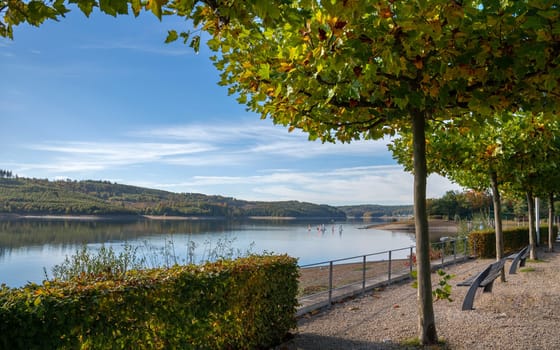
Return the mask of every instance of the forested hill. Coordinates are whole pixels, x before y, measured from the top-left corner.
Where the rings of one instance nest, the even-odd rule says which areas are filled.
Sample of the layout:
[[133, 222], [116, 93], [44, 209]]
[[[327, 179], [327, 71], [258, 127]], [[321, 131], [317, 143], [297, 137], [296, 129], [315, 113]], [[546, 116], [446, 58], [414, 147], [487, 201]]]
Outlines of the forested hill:
[[54, 181], [13, 177], [0, 174], [0, 213], [7, 214], [34, 215], [151, 215], [241, 218], [255, 216], [270, 217], [323, 218], [344, 219], [346, 216], [344, 212], [332, 206], [293, 201], [269, 202], [255, 202], [220, 196], [213, 196], [191, 193], [176, 193], [113, 183], [106, 181]]
[[413, 205], [397, 205], [391, 206], [363, 204], [365, 205], [343, 206], [337, 208], [344, 211], [348, 218], [376, 218], [381, 217], [404, 216], [413, 216]]

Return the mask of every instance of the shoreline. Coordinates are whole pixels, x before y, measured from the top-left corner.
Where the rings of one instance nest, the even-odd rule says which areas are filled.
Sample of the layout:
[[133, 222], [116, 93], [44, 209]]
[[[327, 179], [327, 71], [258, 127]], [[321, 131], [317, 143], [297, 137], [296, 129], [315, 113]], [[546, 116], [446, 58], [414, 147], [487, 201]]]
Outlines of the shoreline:
[[230, 218], [223, 216], [198, 216], [156, 215], [125, 214], [121, 215], [117, 214], [97, 215], [66, 215], [47, 214], [43, 215], [35, 214], [12, 214], [0, 213], [0, 221], [19, 220], [57, 220], [80, 221], [90, 221], [133, 220], [176, 221], [191, 221], [206, 220], [210, 221], [219, 220], [269, 220], [298, 221], [325, 220], [332, 222], [347, 221], [340, 218], [326, 217], [302, 217], [260, 216], [236, 217]]
[[175, 221], [180, 220], [225, 220], [225, 217], [202, 217], [188, 216], [190, 217], [176, 216], [136, 215], [132, 214], [118, 215], [113, 214], [107, 215], [55, 215], [51, 214], [43, 215], [0, 214], [0, 221], [5, 220], [57, 220], [80, 221], [91, 221], [136, 220], [151, 220], [158, 221], [171, 220]]
[[[407, 220], [388, 222], [382, 222], [378, 224], [372, 224], [365, 227], [365, 229], [370, 229], [372, 228], [381, 230], [394, 231], [402, 231], [414, 233], [415, 231], [415, 225], [414, 220]], [[456, 222], [439, 219], [429, 219], [428, 222], [429, 232], [439, 232], [458, 233], [458, 225]]]
[[138, 218], [141, 216], [126, 214], [128, 215], [55, 215], [51, 214], [45, 215], [21, 214], [0, 214], [0, 221], [7, 220], [5, 221], [12, 220], [62, 220], [85, 221], [91, 221], [114, 220], [133, 220]]

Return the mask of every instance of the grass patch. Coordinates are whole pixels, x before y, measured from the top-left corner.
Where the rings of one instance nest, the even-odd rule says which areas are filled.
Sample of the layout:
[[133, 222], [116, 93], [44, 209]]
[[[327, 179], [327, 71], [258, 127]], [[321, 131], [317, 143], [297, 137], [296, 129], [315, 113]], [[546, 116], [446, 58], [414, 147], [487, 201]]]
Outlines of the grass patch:
[[322, 285], [315, 285], [311, 286], [308, 286], [304, 288], [300, 292], [300, 294], [301, 296], [314, 294], [316, 293], [323, 292], [328, 290], [328, 286]]
[[518, 270], [521, 272], [534, 272], [535, 270], [535, 268], [531, 267], [523, 267]]
[[[354, 271], [364, 271], [363, 267], [357, 267], [352, 270]], [[370, 267], [366, 267], [365, 270], [366, 271], [371, 270], [371, 268]]]

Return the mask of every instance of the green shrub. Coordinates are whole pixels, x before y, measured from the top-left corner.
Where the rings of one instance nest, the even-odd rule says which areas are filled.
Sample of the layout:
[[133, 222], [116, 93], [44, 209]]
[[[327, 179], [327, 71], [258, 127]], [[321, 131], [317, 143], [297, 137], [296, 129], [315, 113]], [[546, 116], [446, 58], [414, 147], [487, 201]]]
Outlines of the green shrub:
[[[481, 258], [492, 258], [496, 256], [496, 250], [495, 233], [494, 229], [484, 229], [486, 230], [474, 231], [469, 234], [469, 245], [471, 252]], [[514, 252], [529, 244], [529, 239], [528, 226], [520, 227], [503, 230], [504, 240], [504, 250], [505, 254], [513, 253]], [[539, 245], [546, 245], [548, 242], [548, 226], [541, 226], [539, 230], [540, 232], [540, 238]], [[558, 233], [558, 227], [554, 227], [553, 241], [555, 241]]]
[[265, 348], [279, 344], [295, 325], [295, 319], [298, 270], [296, 260], [285, 255], [252, 256], [232, 260], [226, 260], [200, 265], [176, 266], [169, 268], [130, 271], [120, 279], [110, 279], [100, 276], [99, 280], [73, 278], [67, 281], [46, 281], [42, 285], [30, 284], [13, 290], [3, 285], [0, 291], [0, 349], [215, 349], [221, 348], [244, 349]]

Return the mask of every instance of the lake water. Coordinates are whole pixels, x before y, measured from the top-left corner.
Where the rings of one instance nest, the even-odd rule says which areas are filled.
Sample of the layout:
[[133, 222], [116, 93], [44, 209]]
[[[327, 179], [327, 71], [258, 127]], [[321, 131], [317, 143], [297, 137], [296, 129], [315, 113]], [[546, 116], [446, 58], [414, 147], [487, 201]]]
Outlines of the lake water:
[[[72, 255], [85, 244], [90, 249], [96, 250], [102, 246], [111, 247], [117, 252], [127, 245], [132, 246], [153, 265], [166, 264], [159, 259], [166, 254], [156, 254], [162, 250], [171, 251], [184, 262], [189, 257], [196, 262], [207, 257], [210, 251], [224, 247], [240, 251], [284, 253], [297, 258], [301, 265], [407, 247], [414, 245], [414, 234], [363, 228], [372, 222], [350, 221], [332, 223], [316, 221], [277, 221], [263, 220], [233, 221], [211, 220], [183, 221], [165, 221], [147, 220], [123, 222], [107, 221], [19, 220], [0, 222], [0, 282], [12, 287], [22, 286], [29, 281], [39, 283], [44, 279], [46, 270], [50, 277], [52, 267], [63, 262], [66, 257]], [[398, 253], [394, 258], [406, 258], [407, 250]], [[189, 254], [188, 245], [197, 247]]]

